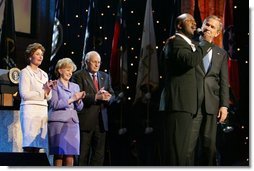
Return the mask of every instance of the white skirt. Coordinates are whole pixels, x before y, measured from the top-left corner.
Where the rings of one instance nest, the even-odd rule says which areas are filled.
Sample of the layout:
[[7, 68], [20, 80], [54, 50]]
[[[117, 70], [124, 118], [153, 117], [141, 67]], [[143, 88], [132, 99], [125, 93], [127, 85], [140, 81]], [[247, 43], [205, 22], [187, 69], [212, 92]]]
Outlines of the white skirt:
[[47, 148], [48, 146], [47, 132], [48, 112], [48, 108], [47, 106], [37, 105], [24, 105], [20, 106], [20, 118], [22, 133], [22, 146], [24, 147], [28, 147]]

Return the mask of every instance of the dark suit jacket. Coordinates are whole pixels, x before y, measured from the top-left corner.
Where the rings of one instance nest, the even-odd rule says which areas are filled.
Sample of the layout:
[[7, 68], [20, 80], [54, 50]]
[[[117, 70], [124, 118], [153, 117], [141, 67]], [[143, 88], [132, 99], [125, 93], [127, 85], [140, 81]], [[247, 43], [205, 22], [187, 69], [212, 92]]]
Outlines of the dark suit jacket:
[[166, 111], [178, 111], [191, 113], [193, 114], [197, 112], [197, 88], [195, 68], [202, 60], [207, 53], [210, 48], [211, 48], [212, 44], [205, 41], [200, 43], [200, 45], [196, 46], [196, 50], [194, 53], [191, 47], [183, 38], [178, 35], [176, 35], [175, 39], [169, 42], [165, 47], [165, 52], [164, 56], [165, 60], [164, 64], [166, 64], [165, 69], [166, 74], [165, 87], [162, 93], [160, 105], [163, 106]]
[[218, 114], [218, 111], [219, 107], [229, 107], [229, 93], [228, 72], [228, 59], [227, 52], [224, 50], [216, 46], [215, 46], [211, 49], [213, 50], [212, 54], [211, 65], [210, 69], [205, 73], [203, 62], [200, 63], [196, 68], [198, 88], [199, 107], [203, 101], [204, 100], [206, 112], [210, 114]]
[[83, 100], [84, 105], [83, 109], [79, 112], [78, 113], [80, 125], [80, 129], [82, 130], [91, 131], [89, 130], [94, 130], [96, 125], [96, 122], [98, 118], [102, 120], [103, 127], [101, 128], [108, 132], [108, 122], [107, 105], [108, 105], [113, 101], [114, 97], [114, 92], [111, 86], [111, 82], [110, 77], [108, 74], [101, 71], [97, 71], [97, 76], [99, 85], [99, 89], [103, 87], [104, 87], [104, 90], [108, 91], [112, 96], [110, 100], [110, 102], [98, 101], [96, 103], [95, 98], [96, 90], [95, 88], [91, 77], [86, 69], [81, 69], [73, 74], [72, 79], [72, 81], [76, 83], [80, 86], [80, 90], [86, 92], [86, 96]]

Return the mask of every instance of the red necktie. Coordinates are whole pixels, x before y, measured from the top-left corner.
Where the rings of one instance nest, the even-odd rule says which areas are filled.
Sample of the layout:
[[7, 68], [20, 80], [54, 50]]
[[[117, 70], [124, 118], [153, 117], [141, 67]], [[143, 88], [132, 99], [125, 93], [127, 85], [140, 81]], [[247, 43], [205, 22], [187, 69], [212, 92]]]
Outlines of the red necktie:
[[96, 80], [96, 75], [94, 74], [92, 74], [93, 79], [93, 83], [96, 89], [97, 92], [99, 90], [98, 83], [97, 78]]

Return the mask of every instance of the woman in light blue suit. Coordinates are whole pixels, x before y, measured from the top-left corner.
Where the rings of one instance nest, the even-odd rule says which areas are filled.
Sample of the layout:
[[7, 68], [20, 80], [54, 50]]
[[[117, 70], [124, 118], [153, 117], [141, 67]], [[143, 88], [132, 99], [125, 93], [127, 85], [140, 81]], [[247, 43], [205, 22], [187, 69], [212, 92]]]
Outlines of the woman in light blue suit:
[[63, 58], [57, 62], [55, 69], [56, 76], [60, 79], [55, 81], [55, 84], [52, 89], [52, 97], [50, 101], [50, 106], [48, 123], [49, 129], [49, 154], [54, 155], [54, 166], [73, 166], [74, 155], [79, 155], [80, 138], [79, 125], [79, 120], [77, 115], [77, 111], [79, 111], [83, 108], [83, 104], [82, 100], [85, 96], [85, 91], [80, 92], [80, 89], [78, 85], [74, 83], [69, 81], [71, 77], [73, 72], [76, 70], [76, 66], [71, 59], [67, 58]]

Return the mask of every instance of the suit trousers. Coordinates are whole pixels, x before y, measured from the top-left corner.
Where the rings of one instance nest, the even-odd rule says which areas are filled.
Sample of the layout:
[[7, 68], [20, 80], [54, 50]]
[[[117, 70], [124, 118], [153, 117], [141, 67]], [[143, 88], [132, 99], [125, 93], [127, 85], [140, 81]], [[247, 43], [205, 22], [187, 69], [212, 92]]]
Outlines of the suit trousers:
[[87, 131], [81, 130], [80, 133], [81, 138], [80, 145], [80, 151], [79, 162], [79, 166], [85, 166], [89, 165], [92, 166], [103, 166], [104, 160], [105, 150], [106, 132], [100, 129], [100, 126], [98, 121], [96, 125], [95, 130]]
[[186, 166], [189, 164], [187, 155], [189, 144], [190, 135], [192, 126], [192, 118], [193, 114], [185, 112], [170, 112], [166, 117], [166, 141], [165, 139], [167, 146], [166, 144], [165, 149], [164, 160], [163, 165], [176, 166]]
[[191, 130], [190, 142], [188, 150], [189, 164], [191, 165], [208, 166], [212, 166], [216, 165], [216, 143], [217, 121], [217, 116], [214, 114], [208, 114], [202, 110], [202, 112], [198, 112], [198, 114], [193, 118], [192, 125], [193, 125]]

